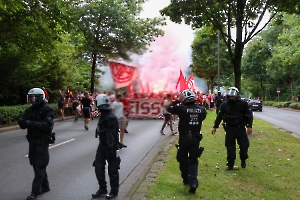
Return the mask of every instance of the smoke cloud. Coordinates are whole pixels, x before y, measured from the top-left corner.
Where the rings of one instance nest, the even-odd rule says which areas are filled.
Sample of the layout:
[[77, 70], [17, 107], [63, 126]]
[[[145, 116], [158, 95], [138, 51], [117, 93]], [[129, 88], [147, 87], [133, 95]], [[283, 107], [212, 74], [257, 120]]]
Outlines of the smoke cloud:
[[[194, 35], [191, 27], [184, 24], [176, 24], [168, 20], [167, 21], [167, 25], [160, 28], [165, 32], [164, 36], [160, 36], [152, 43], [144, 54], [140, 55], [133, 54], [131, 57], [132, 62], [120, 61], [118, 62], [138, 68], [139, 75], [138, 79], [133, 86], [135, 91], [141, 92], [141, 84], [145, 89], [148, 83], [151, 92], [168, 91], [176, 92], [176, 85], [179, 75], [180, 69], [182, 70], [184, 75], [190, 74], [189, 66], [191, 63], [191, 45], [194, 38]], [[145, 8], [151, 8], [156, 11], [154, 12], [148, 9], [143, 12], [142, 17], [155, 17], [160, 15], [158, 11], [169, 4], [169, 0], [161, 1], [162, 0], [156, 2], [152, 1], [145, 5]], [[106, 73], [100, 78], [102, 90], [114, 89], [114, 85], [110, 70], [106, 65], [99, 68]], [[195, 78], [196, 89], [200, 91], [205, 91], [207, 87], [202, 80]]]

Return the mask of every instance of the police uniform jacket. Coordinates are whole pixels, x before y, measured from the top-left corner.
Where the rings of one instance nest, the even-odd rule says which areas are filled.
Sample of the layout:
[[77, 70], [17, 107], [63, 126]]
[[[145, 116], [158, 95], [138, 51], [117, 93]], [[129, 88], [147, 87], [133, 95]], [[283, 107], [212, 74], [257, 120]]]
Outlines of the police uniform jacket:
[[218, 94], [215, 98], [215, 100], [216, 106], [220, 106], [221, 105], [223, 100], [223, 96], [222, 96]]
[[226, 124], [226, 126], [232, 126], [247, 127], [252, 128], [253, 118], [253, 114], [246, 101], [238, 99], [235, 101], [231, 101], [227, 99], [222, 103], [218, 114], [217, 115], [213, 128], [218, 128], [221, 121], [223, 120]]
[[43, 103], [44, 104], [42, 104], [38, 106], [31, 106], [25, 110], [25, 112], [23, 116], [23, 119], [18, 122], [21, 129], [26, 129], [27, 127], [27, 137], [33, 139], [41, 139], [46, 138], [46, 134], [49, 134], [53, 129], [54, 124], [53, 120], [54, 116], [54, 111], [52, 107]]
[[115, 114], [111, 113], [111, 111], [102, 111], [101, 109], [101, 115], [98, 122], [99, 134], [99, 136], [100, 144], [107, 145], [108, 149], [112, 149], [114, 146], [118, 144], [118, 130], [119, 132], [118, 120]]
[[167, 111], [171, 113], [172, 114], [176, 114], [178, 115], [180, 120], [179, 119], [178, 130], [180, 135], [190, 131], [193, 133], [200, 133], [201, 128], [202, 126], [202, 122], [206, 117], [206, 110], [202, 107], [194, 102], [189, 103], [185, 104], [181, 104], [178, 100], [176, 100], [167, 107]]

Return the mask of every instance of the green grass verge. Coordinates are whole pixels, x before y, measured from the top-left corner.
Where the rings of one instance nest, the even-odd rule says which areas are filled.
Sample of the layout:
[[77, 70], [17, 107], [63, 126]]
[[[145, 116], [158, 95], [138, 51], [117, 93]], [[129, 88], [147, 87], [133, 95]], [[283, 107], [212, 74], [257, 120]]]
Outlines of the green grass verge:
[[152, 200], [159, 199], [178, 199], [182, 200], [191, 199], [220, 200], [277, 200], [281, 200], [285, 199], [289, 200], [300, 199], [300, 175], [299, 171], [300, 157], [300, 139], [296, 138], [285, 131], [279, 129], [270, 124], [254, 118], [253, 133], [249, 137], [250, 142], [249, 155], [246, 169], [241, 169], [240, 164], [238, 151], [235, 165], [240, 167], [238, 170], [226, 171], [226, 149], [224, 145], [225, 133], [222, 128], [217, 129], [217, 134], [211, 135], [211, 129], [216, 114], [208, 113], [207, 119], [203, 123], [202, 133], [203, 137], [201, 144], [205, 149], [199, 161], [198, 175], [199, 185], [195, 195], [189, 194], [189, 186], [183, 185], [179, 169], [179, 164], [176, 160], [176, 147], [172, 148], [169, 152], [169, 156], [166, 159], [166, 164], [157, 177], [155, 182], [150, 186], [145, 198]]

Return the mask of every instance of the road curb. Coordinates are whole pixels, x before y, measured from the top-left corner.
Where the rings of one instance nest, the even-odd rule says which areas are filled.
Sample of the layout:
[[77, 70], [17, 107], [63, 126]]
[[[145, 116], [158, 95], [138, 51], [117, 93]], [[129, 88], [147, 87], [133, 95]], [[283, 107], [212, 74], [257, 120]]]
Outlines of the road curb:
[[[152, 176], [158, 172], [152, 172], [158, 170], [153, 170], [154, 167], [157, 168], [156, 161], [160, 160], [159, 164], [159, 168], [163, 167], [164, 163], [164, 161], [161, 162], [161, 159], [157, 159], [162, 155], [166, 155], [164, 154], [169, 151], [169, 150], [174, 144], [177, 138], [177, 136], [168, 136], [170, 137], [164, 140], [161, 140], [153, 147], [151, 151], [156, 150], [156, 153], [152, 152], [152, 157], [150, 161], [149, 162], [149, 157], [151, 153], [148, 153], [138, 165], [129, 175], [123, 182], [121, 186], [120, 185], [120, 190], [123, 194], [121, 197], [119, 193], [118, 199], [129, 200], [137, 200], [144, 199], [144, 197], [147, 191], [148, 186], [153, 183], [148, 181], [148, 177], [153, 178]], [[121, 191], [125, 189], [126, 189], [127, 187], [127, 191]], [[147, 176], [150, 172], [151, 176]]]

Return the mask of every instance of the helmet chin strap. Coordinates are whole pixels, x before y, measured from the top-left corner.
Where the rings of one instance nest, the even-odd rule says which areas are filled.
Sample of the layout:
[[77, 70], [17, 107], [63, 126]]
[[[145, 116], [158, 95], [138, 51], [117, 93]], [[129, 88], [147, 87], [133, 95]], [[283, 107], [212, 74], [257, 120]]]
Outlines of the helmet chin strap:
[[44, 102], [39, 102], [41, 103], [36, 103], [32, 104], [32, 108], [33, 110], [37, 110], [43, 106]]

